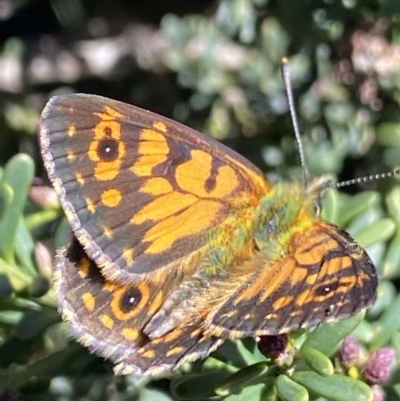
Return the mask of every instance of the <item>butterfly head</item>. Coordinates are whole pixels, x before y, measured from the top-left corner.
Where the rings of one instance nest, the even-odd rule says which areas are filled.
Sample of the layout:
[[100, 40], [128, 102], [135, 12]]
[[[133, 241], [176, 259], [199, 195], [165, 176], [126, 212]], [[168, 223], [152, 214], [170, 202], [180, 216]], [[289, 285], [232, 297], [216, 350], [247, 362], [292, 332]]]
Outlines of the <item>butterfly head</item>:
[[313, 200], [314, 204], [314, 210], [317, 217], [321, 213], [322, 207], [322, 200], [327, 190], [331, 189], [333, 186], [332, 180], [324, 176], [317, 176], [311, 179], [308, 179], [304, 186], [304, 189], [306, 196]]

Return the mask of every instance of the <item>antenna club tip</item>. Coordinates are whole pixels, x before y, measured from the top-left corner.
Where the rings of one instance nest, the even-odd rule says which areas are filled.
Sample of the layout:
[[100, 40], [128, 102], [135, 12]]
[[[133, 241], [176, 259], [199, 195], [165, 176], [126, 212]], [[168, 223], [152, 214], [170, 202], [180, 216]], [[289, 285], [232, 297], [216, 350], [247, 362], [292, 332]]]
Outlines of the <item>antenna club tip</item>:
[[289, 62], [289, 58], [286, 56], [282, 57], [282, 60], [281, 60], [283, 64], [288, 64]]

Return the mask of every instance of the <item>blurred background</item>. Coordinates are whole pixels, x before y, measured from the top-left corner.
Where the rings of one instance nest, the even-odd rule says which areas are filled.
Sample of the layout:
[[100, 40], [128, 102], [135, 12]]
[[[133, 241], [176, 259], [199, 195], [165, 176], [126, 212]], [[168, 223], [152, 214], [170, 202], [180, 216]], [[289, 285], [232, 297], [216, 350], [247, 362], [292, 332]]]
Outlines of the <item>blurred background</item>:
[[[7, 191], [0, 186], [0, 302], [0, 394], [0, 401], [11, 399], [70, 399], [163, 401], [171, 399], [168, 380], [152, 381], [113, 377], [109, 366], [68, 340], [65, 328], [59, 321], [51, 288], [51, 259], [55, 248], [65, 241], [67, 229], [52, 192], [44, 188], [48, 182], [41, 161], [37, 138], [38, 119], [47, 100], [56, 93], [78, 92], [98, 94], [127, 102], [170, 117], [217, 139], [243, 154], [273, 179], [299, 179], [301, 171], [281, 75], [281, 58], [290, 56], [293, 87], [308, 167], [312, 174], [329, 174], [341, 180], [390, 171], [400, 166], [400, 2], [396, 0], [219, 0], [0, 0], [0, 161], [3, 183], [11, 185], [22, 200], [10, 213]], [[348, 187], [327, 215], [334, 222], [348, 226], [352, 234], [378, 221], [381, 229], [358, 234], [362, 244], [367, 246], [381, 276], [380, 298], [364, 324], [364, 341], [368, 350], [388, 345], [400, 348], [400, 319], [393, 318], [399, 310], [400, 242], [400, 188], [395, 178]], [[396, 373], [386, 390], [392, 400], [400, 399]], [[65, 369], [72, 353], [75, 362]], [[20, 153], [30, 155], [29, 161], [20, 157]], [[353, 199], [355, 193], [365, 197]]]

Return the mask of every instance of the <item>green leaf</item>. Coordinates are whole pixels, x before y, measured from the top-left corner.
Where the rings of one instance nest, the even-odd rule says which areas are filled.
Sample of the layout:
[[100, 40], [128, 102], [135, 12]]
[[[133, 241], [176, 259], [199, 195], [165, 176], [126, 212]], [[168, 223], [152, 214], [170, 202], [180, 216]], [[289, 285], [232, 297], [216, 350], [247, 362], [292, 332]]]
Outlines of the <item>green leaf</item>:
[[365, 248], [371, 247], [373, 245], [383, 241], [387, 240], [392, 237], [395, 232], [396, 228], [395, 224], [393, 220], [389, 218], [383, 218], [376, 221], [354, 234], [354, 236], [359, 243]]
[[32, 297], [36, 298], [41, 297], [47, 293], [49, 291], [50, 287], [50, 283], [48, 279], [42, 275], [40, 274], [39, 274], [35, 276], [29, 289], [29, 293]]
[[396, 278], [400, 276], [400, 227], [398, 227], [395, 234], [393, 238], [390, 242], [387, 249], [386, 254], [384, 258], [382, 275], [386, 278]]
[[350, 318], [340, 321], [329, 323], [323, 323], [309, 333], [300, 350], [301, 353], [304, 348], [312, 348], [319, 351], [329, 357], [339, 348], [341, 341], [353, 331], [364, 318], [365, 312], [361, 312]]
[[276, 386], [277, 392], [279, 396], [282, 401], [309, 401], [309, 395], [307, 389], [301, 385], [292, 380], [288, 377], [283, 374], [277, 377], [276, 382]]
[[25, 313], [20, 321], [16, 326], [14, 330], [16, 336], [23, 340], [32, 338], [36, 336], [42, 332], [51, 325], [60, 321], [59, 314], [54, 309], [48, 308], [44, 308], [39, 311], [29, 311], [25, 312]]
[[3, 274], [0, 274], [0, 301], [7, 299], [13, 292], [13, 289], [11, 284], [9, 280], [7, 275]]
[[399, 146], [400, 142], [400, 124], [397, 122], [386, 122], [379, 125], [376, 130], [376, 139], [378, 144], [385, 146], [395, 146], [393, 147]]
[[321, 376], [314, 372], [310, 371], [299, 371], [301, 372], [296, 372], [292, 375], [292, 379], [314, 393], [327, 398], [332, 401], [373, 401], [373, 395], [369, 386], [361, 381], [343, 375], [337, 374], [327, 377]]
[[380, 203], [380, 196], [377, 192], [366, 191], [351, 197], [347, 197], [345, 202], [340, 201], [340, 213], [338, 213], [338, 219], [337, 224], [342, 227], [346, 226], [353, 219], [360, 214]]
[[383, 346], [385, 346], [390, 339], [393, 333], [400, 329], [400, 321], [399, 317], [400, 303], [400, 293], [394, 299], [389, 307], [385, 310], [383, 314], [380, 318], [375, 327], [375, 336], [373, 340], [370, 345], [372, 349], [377, 349]]
[[312, 369], [319, 374], [325, 376], [331, 376], [334, 372], [334, 368], [332, 363], [329, 358], [319, 351], [313, 348], [309, 347], [305, 347], [303, 346], [300, 353], [303, 357], [306, 364]]
[[270, 380], [266, 383], [260, 383], [251, 385], [244, 388], [239, 393], [230, 395], [222, 400], [227, 401], [251, 401], [249, 400], [276, 401], [275, 392], [275, 387], [273, 386], [274, 380]]
[[14, 261], [14, 252], [15, 242], [18, 226], [23, 213], [28, 193], [34, 174], [34, 164], [32, 159], [26, 154], [18, 154], [9, 160], [4, 170], [3, 183], [9, 186], [13, 192], [13, 197], [12, 202], [8, 204], [0, 221], [0, 254], [6, 261], [10, 263]]
[[205, 372], [207, 373], [191, 374], [177, 378], [172, 381], [170, 387], [171, 393], [179, 400], [190, 400], [213, 399], [220, 399], [221, 397], [215, 393], [214, 388], [230, 374], [227, 372]]
[[393, 188], [385, 198], [385, 199], [389, 214], [396, 222], [396, 223], [400, 224], [400, 185], [399, 187], [398, 185]]
[[267, 362], [261, 362], [256, 364], [251, 365], [236, 372], [220, 382], [215, 388], [215, 393], [221, 396], [225, 396], [236, 392], [250, 383], [254, 381], [267, 373], [269, 369]]

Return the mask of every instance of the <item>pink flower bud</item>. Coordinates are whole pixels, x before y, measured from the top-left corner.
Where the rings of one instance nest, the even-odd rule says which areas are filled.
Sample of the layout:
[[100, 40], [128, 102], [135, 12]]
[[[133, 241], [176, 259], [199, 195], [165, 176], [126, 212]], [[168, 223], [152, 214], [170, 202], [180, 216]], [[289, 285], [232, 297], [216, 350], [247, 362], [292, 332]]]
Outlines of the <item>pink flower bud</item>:
[[361, 354], [361, 347], [358, 341], [355, 337], [349, 336], [344, 339], [344, 340], [340, 349], [341, 358], [341, 362], [346, 368], [353, 366], [360, 360]]
[[383, 401], [386, 399], [386, 395], [384, 391], [381, 386], [377, 385], [374, 385], [370, 387], [373, 394], [373, 401]]
[[390, 377], [391, 371], [391, 367], [392, 363], [395, 359], [396, 353], [394, 349], [389, 347], [384, 347], [371, 353], [366, 362], [362, 368], [362, 372], [365, 378], [369, 383], [374, 384], [379, 384], [385, 382]]

